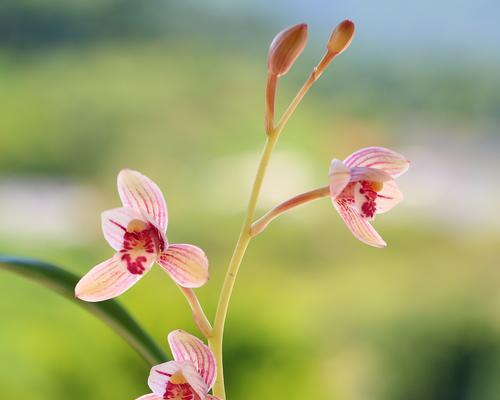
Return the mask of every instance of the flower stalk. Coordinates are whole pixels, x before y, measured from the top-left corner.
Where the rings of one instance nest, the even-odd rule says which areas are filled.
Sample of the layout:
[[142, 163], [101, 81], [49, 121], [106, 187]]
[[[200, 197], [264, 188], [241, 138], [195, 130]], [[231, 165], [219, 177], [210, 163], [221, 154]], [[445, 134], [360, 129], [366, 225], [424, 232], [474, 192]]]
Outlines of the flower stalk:
[[188, 302], [191, 309], [192, 313], [195, 323], [200, 331], [208, 340], [212, 335], [212, 327], [193, 289], [180, 286], [178, 286], [180, 290], [185, 297]]
[[216, 359], [218, 375], [213, 390], [214, 395], [224, 400], [226, 398], [225, 391], [223, 369], [223, 335], [227, 313], [231, 296], [233, 291], [239, 269], [247, 248], [252, 237], [250, 233], [253, 218], [255, 213], [260, 192], [267, 168], [273, 151], [279, 136], [279, 133], [275, 128], [268, 137], [263, 151], [253, 186], [249, 202], [245, 219], [225, 277], [217, 308], [212, 336], [209, 339], [209, 345]]
[[[272, 114], [274, 118], [274, 98], [275, 88], [273, 88], [271, 98], [269, 88], [271, 82], [268, 78], [268, 90], [266, 95], [268, 102], [266, 114], [266, 123], [267, 137], [264, 149], [260, 160], [249, 201], [244, 222], [227, 271], [218, 303], [212, 335], [209, 339], [209, 345], [214, 354], [217, 364], [218, 375], [213, 390], [214, 395], [221, 399], [226, 400], [224, 382], [222, 346], [223, 348], [223, 335], [229, 304], [239, 269], [247, 248], [253, 236], [252, 231], [252, 224], [264, 178], [268, 167], [271, 156], [282, 131], [302, 100], [309, 90], [322, 74], [332, 59], [329, 50], [303, 85], [274, 127], [270, 115], [269, 99], [273, 99]], [[267, 66], [271, 75], [279, 76], [278, 72]], [[288, 64], [281, 72], [287, 73], [289, 68]]]
[[276, 218], [286, 212], [297, 207], [315, 200], [330, 196], [330, 191], [329, 186], [323, 187], [306, 192], [293, 197], [280, 204], [271, 210], [258, 220], [252, 224], [250, 234], [253, 237], [263, 232], [270, 223]]

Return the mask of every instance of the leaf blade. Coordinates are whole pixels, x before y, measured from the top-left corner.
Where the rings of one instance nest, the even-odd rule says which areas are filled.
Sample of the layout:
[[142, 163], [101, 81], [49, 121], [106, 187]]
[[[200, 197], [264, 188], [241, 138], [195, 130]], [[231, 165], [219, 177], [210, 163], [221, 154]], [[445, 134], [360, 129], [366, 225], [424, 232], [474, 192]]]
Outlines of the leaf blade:
[[6, 270], [15, 273], [45, 286], [56, 292], [90, 312], [100, 319], [114, 330], [120, 336], [150, 365], [155, 365], [169, 360], [161, 349], [152, 339], [116, 300], [111, 300], [98, 303], [91, 303], [82, 301], [74, 297], [74, 288], [79, 280], [78, 276], [57, 266], [33, 259], [4, 255], [0, 255], [0, 270]]

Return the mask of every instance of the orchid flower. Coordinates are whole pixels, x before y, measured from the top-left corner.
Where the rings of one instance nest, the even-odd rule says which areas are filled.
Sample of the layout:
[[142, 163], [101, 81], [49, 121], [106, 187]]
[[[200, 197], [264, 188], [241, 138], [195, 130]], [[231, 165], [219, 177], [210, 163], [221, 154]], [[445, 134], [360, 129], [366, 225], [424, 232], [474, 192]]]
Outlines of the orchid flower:
[[391, 150], [380, 147], [368, 147], [357, 151], [346, 158], [343, 162], [337, 159], [332, 160], [329, 173], [330, 178], [329, 185], [330, 197], [334, 206], [354, 236], [362, 242], [375, 247], [383, 247], [387, 244], [369, 222], [374, 219], [375, 215], [389, 211], [404, 198], [394, 179], [408, 170], [409, 162], [405, 157]]
[[216, 378], [216, 364], [214, 356], [209, 347], [197, 338], [181, 330], [170, 332], [168, 340], [174, 359], [174, 360], [152, 367], [148, 381], [148, 384], [153, 393], [142, 396], [138, 400], [160, 400], [164, 399], [179, 400], [218, 400], [217, 398], [208, 394], [214, 383]]
[[208, 260], [202, 249], [189, 244], [169, 244], [165, 235], [167, 226], [168, 216], [166, 202], [161, 191], [153, 181], [136, 171], [125, 169], [118, 174], [118, 191], [123, 207], [102, 212], [102, 229], [106, 240], [116, 252], [114, 256], [96, 266], [81, 279], [75, 289], [76, 297], [89, 302], [101, 301], [116, 297], [126, 291], [145, 275], [156, 261], [179, 286], [187, 288], [201, 287], [208, 279]]

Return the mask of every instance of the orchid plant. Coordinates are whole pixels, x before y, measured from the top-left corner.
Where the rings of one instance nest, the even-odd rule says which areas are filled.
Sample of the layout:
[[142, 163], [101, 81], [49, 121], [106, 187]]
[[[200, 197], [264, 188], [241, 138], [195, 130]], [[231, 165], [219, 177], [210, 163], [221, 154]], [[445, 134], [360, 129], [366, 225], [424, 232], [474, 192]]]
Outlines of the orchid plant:
[[[106, 320], [145, 357], [152, 367], [148, 382], [152, 393], [141, 396], [142, 400], [176, 399], [181, 400], [226, 400], [222, 356], [224, 327], [231, 297], [239, 269], [250, 241], [264, 231], [274, 219], [299, 206], [317, 199], [328, 197], [351, 233], [360, 241], [375, 247], [385, 247], [386, 243], [371, 224], [376, 214], [386, 213], [401, 201], [403, 196], [394, 180], [409, 168], [409, 161], [397, 152], [381, 147], [368, 147], [356, 151], [341, 161], [335, 158], [330, 165], [325, 186], [299, 194], [277, 205], [259, 219], [254, 219], [262, 185], [271, 156], [285, 126], [305, 95], [334, 59], [348, 48], [354, 36], [355, 28], [351, 21], [345, 20], [336, 27], [328, 41], [324, 55], [281, 117], [275, 122], [275, 98], [279, 79], [288, 72], [303, 50], [307, 41], [307, 25], [299, 24], [282, 31], [273, 40], [268, 53], [265, 121], [266, 141], [255, 178], [242, 228], [229, 264], [212, 325], [193, 290], [207, 283], [209, 276], [207, 256], [203, 250], [193, 244], [169, 244], [166, 235], [168, 219], [167, 203], [161, 190], [152, 180], [137, 171], [125, 169], [118, 173], [118, 192], [122, 206], [102, 213], [102, 228], [104, 237], [115, 252], [112, 257], [94, 267], [76, 283], [71, 276], [55, 267], [2, 257], [0, 264], [13, 266], [32, 276], [49, 283], [67, 295], [68, 282], [73, 286], [76, 298]], [[156, 262], [172, 279], [186, 298], [191, 308], [195, 323], [207, 343], [181, 330], [169, 333], [168, 338], [174, 361], [168, 361], [142, 330], [120, 309], [102, 306], [129, 289], [147, 273]]]

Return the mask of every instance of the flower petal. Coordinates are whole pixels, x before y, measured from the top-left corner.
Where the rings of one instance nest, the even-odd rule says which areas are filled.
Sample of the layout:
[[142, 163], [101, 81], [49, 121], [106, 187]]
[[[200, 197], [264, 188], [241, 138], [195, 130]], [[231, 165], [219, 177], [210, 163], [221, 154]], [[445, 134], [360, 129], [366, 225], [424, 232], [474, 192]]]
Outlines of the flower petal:
[[353, 167], [350, 171], [350, 181], [355, 182], [363, 180], [373, 182], [383, 182], [387, 181], [392, 180], [392, 177], [387, 173], [382, 170], [373, 168], [363, 167]]
[[165, 252], [159, 256], [157, 261], [178, 285], [188, 288], [192, 288], [199, 287], [206, 283], [209, 277], [208, 268], [208, 260], [203, 250], [193, 245], [185, 244], [174, 244], [169, 246]]
[[356, 210], [348, 205], [344, 201], [336, 200], [332, 202], [346, 225], [356, 238], [369, 245], [376, 247], [385, 247], [386, 243], [368, 221], [362, 218]]
[[209, 394], [206, 398], [206, 400], [220, 400], [220, 398], [210, 395]]
[[351, 168], [354, 167], [366, 167], [380, 169], [384, 171], [393, 177], [398, 177], [408, 170], [409, 166], [409, 162], [405, 157], [398, 153], [383, 147], [369, 147], [358, 150], [344, 160], [345, 165]]
[[[75, 289], [75, 295], [82, 300], [90, 302], [95, 302], [107, 300], [118, 296], [123, 293], [132, 286], [150, 269], [154, 259], [150, 253], [140, 253], [136, 252], [131, 260], [123, 259], [124, 254], [118, 253], [113, 257], [96, 266], [85, 275], [78, 283]], [[136, 263], [131, 266], [139, 266], [144, 269], [142, 273], [131, 273], [128, 268], [131, 262]]]
[[351, 178], [350, 173], [350, 169], [341, 161], [337, 159], [333, 159], [331, 163], [329, 171], [329, 181], [330, 195], [332, 199], [336, 198], [343, 190], [349, 182]]
[[376, 214], [387, 212], [403, 200], [403, 195], [399, 188], [394, 180], [389, 180], [391, 181], [384, 182], [382, 189], [378, 193], [376, 201]]
[[170, 361], [152, 367], [150, 373], [148, 380], [148, 384], [153, 393], [157, 395], [163, 396], [165, 392], [167, 384], [170, 380], [171, 376], [177, 372], [182, 369], [182, 364], [176, 361]]
[[106, 211], [101, 214], [101, 223], [104, 236], [112, 248], [118, 251], [123, 247], [124, 236], [131, 221], [136, 220], [144, 221], [144, 219], [139, 211], [126, 207], [118, 208]]
[[205, 398], [208, 393], [209, 389], [207, 385], [202, 377], [198, 372], [195, 365], [189, 362], [184, 362], [182, 369], [182, 373], [186, 381], [201, 399], [205, 399]]
[[141, 398], [135, 399], [138, 400], [161, 400], [164, 398], [161, 396], [159, 396], [153, 393], [152, 394], [148, 394], [140, 397]]
[[[180, 362], [176, 361], [170, 361], [168, 362], [154, 366], [151, 370], [150, 375], [148, 380], [148, 384], [153, 393], [162, 396], [165, 394], [167, 387], [173, 375], [180, 372], [185, 380], [196, 394], [203, 400], [207, 394], [209, 389], [203, 379], [198, 372], [195, 366], [189, 361]], [[172, 384], [176, 384], [173, 381]]]
[[216, 364], [214, 356], [210, 348], [197, 338], [181, 330], [177, 330], [170, 333], [168, 337], [169, 344], [172, 351], [173, 356], [176, 361], [189, 361], [193, 363], [209, 388], [211, 388], [216, 378]]
[[118, 176], [118, 191], [122, 202], [125, 207], [129, 207], [147, 214], [155, 223], [157, 227], [161, 232], [165, 232], [168, 219], [167, 206], [163, 194], [156, 184], [152, 180], [138, 172], [128, 169], [123, 169]]

